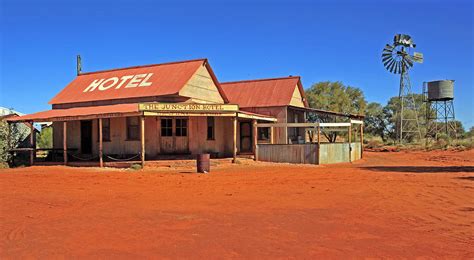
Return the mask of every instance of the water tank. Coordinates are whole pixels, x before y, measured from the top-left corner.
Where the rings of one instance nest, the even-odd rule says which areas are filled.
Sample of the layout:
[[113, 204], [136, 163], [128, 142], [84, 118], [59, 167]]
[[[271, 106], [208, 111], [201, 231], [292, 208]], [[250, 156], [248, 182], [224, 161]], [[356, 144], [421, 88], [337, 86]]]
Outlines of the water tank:
[[454, 84], [454, 80], [441, 80], [437, 81], [432, 81], [427, 83], [428, 89], [428, 100], [431, 101], [450, 100], [454, 98], [454, 89], [453, 91]]

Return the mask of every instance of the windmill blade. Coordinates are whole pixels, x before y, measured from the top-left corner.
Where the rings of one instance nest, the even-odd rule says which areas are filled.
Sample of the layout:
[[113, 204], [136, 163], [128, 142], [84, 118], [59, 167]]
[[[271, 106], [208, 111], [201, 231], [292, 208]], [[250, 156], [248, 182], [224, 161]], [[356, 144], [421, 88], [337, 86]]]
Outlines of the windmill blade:
[[396, 74], [400, 74], [401, 70], [401, 68], [400, 70], [402, 62], [398, 61], [395, 67], [394, 73]]
[[383, 51], [387, 51], [391, 52], [394, 48], [394, 46], [387, 44], [386, 45]]
[[399, 64], [398, 73], [396, 74], [401, 74], [402, 72], [403, 66], [404, 66], [403, 62], [400, 62]]
[[384, 66], [388, 71], [389, 69], [389, 68], [392, 62], [394, 62], [394, 60], [392, 59], [390, 60], [388, 60], [385, 64], [384, 62]]
[[390, 71], [390, 66], [396, 61], [392, 59], [391, 59], [387, 61], [384, 65], [387, 70]]
[[389, 65], [389, 62], [394, 60], [392, 56], [389, 57], [389, 58], [384, 61], [383, 62], [383, 63], [386, 68], [388, 63]]
[[393, 73], [393, 69], [395, 65], [396, 61], [394, 59], [393, 61], [390, 65], [389, 71]]
[[393, 59], [392, 55], [388, 55], [382, 58], [382, 62], [384, 62], [388, 60], [389, 59]]
[[398, 61], [395, 66], [394, 71], [395, 74], [399, 74], [400, 72], [400, 66], [401, 62], [399, 61]]

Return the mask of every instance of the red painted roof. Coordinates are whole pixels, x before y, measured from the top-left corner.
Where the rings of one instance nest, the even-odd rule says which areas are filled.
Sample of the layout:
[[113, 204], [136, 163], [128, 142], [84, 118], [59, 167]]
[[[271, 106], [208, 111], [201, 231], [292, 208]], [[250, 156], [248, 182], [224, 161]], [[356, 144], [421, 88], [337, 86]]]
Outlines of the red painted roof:
[[[291, 100], [295, 87], [297, 84], [304, 98], [304, 90], [301, 84], [300, 77], [296, 76], [289, 76], [291, 77], [265, 79], [249, 80], [220, 83], [230, 103], [238, 104], [241, 108], [252, 107], [260, 107], [283, 106], [290, 105]], [[306, 107], [308, 106], [306, 101], [304, 101]]]
[[84, 107], [77, 107], [66, 109], [54, 109], [35, 113], [17, 117], [7, 119], [7, 121], [13, 122], [24, 121], [34, 121], [39, 122], [43, 121], [46, 122], [54, 119], [68, 117], [82, 116], [101, 115], [105, 117], [107, 114], [122, 113], [139, 113], [138, 104], [133, 103], [131, 104], [122, 104], [102, 106]]
[[[51, 104], [57, 104], [83, 102], [105, 100], [144, 97], [153, 96], [176, 95], [194, 74], [200, 66], [205, 65], [210, 71], [212, 77], [222, 94], [219, 84], [208, 64], [206, 59], [193, 60], [141, 66], [117, 69], [86, 73], [79, 75], [49, 102]], [[95, 81], [103, 80], [112, 79], [104, 85], [102, 90], [98, 87], [90, 91], [83, 92]], [[132, 79], [125, 76], [139, 75], [135, 84], [127, 85]], [[140, 86], [141, 81], [147, 83]], [[222, 96], [226, 100], [225, 95]], [[110, 88], [106, 89], [109, 85]]]

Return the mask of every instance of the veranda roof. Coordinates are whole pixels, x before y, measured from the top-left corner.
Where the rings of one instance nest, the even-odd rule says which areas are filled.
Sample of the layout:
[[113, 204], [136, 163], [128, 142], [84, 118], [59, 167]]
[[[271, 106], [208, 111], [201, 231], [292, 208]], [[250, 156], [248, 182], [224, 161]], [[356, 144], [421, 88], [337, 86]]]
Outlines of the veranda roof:
[[[139, 103], [131, 103], [129, 104], [121, 104], [102, 106], [76, 107], [65, 109], [53, 109], [17, 117], [7, 119], [8, 122], [40, 122], [63, 121], [84, 120], [100, 118], [123, 117], [145, 115], [144, 111], [140, 111], [139, 107]], [[255, 113], [251, 113], [246, 111], [239, 111], [228, 114], [231, 116], [236, 116], [240, 118], [253, 119], [276, 122], [275, 118], [267, 115], [263, 115]], [[187, 112], [188, 116], [199, 115], [201, 112]], [[175, 111], [168, 116], [173, 116]], [[219, 114], [215, 115], [219, 117]]]

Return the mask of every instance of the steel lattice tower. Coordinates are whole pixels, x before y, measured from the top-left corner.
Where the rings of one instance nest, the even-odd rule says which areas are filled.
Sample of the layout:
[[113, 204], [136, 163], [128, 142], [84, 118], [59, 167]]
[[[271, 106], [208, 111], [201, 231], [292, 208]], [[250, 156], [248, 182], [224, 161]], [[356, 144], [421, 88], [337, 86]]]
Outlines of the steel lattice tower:
[[[426, 107], [426, 138], [429, 139], [433, 138], [437, 140], [439, 133], [445, 133], [449, 137], [457, 137], [457, 126], [455, 120], [454, 100], [454, 96], [452, 91], [453, 87], [452, 85], [433, 85], [431, 89], [440, 90], [440, 92], [432, 92], [431, 97], [428, 93], [428, 84], [440, 82], [450, 82], [447, 80], [445, 81], [425, 82], [423, 87], [424, 99]], [[451, 80], [452, 84], [455, 82]]]
[[421, 133], [418, 115], [418, 108], [416, 105], [416, 101], [411, 89], [411, 84], [408, 72], [402, 68], [400, 79], [400, 88], [399, 92], [400, 108], [400, 113], [398, 123], [397, 133], [398, 133], [399, 142], [402, 143], [406, 140], [413, 140], [414, 137], [418, 137], [420, 141], [422, 137]]
[[414, 63], [423, 63], [423, 56], [421, 53], [413, 52], [411, 51], [417, 46], [409, 35], [402, 34], [398, 34], [394, 36], [393, 44], [386, 44], [386, 45], [382, 52], [382, 62], [387, 70], [395, 74], [400, 74], [399, 97], [399, 101], [396, 130], [397, 134], [397, 138], [400, 143], [407, 141], [411, 142], [413, 140], [417, 137], [421, 140], [421, 134], [415, 97], [414, 97], [408, 72]]

